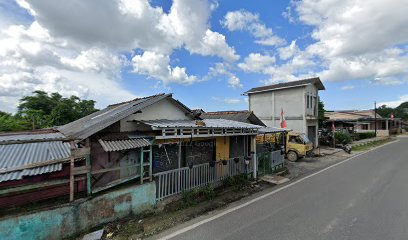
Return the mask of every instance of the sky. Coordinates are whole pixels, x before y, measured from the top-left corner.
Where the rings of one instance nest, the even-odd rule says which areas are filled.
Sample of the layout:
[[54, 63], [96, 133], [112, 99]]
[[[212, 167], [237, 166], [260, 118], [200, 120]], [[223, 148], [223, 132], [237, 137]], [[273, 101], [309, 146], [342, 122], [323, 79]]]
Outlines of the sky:
[[43, 0], [0, 0], [0, 111], [15, 112], [20, 98], [36, 90], [59, 93], [65, 96], [75, 95], [82, 98], [96, 100], [98, 109], [114, 103], [159, 93], [173, 93], [175, 97], [191, 108], [200, 108], [206, 111], [229, 110], [243, 110], [248, 108], [247, 97], [243, 96], [244, 92], [254, 87], [319, 76], [327, 89], [319, 93], [328, 110], [372, 109], [375, 102], [393, 107], [408, 99], [408, 4], [406, 0], [250, 0], [176, 0], [172, 1], [156, 0], [75, 0], [65, 1]]

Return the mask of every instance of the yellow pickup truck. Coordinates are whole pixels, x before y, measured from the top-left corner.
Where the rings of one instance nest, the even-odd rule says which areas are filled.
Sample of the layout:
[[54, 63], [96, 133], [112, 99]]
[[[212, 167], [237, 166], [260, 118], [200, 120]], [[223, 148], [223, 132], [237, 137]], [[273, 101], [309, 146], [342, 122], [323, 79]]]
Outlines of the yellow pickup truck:
[[313, 144], [307, 137], [304, 133], [289, 132], [287, 135], [286, 150], [286, 156], [288, 160], [294, 162], [298, 160], [298, 159], [308, 155], [312, 153], [313, 149]]
[[[308, 139], [306, 135], [302, 133], [298, 133], [290, 131], [286, 133], [286, 147], [285, 151], [288, 161], [294, 162], [303, 157], [311, 154], [313, 150], [313, 146], [312, 142]], [[282, 139], [280, 133], [271, 133], [269, 134], [261, 134], [257, 136], [257, 144], [274, 143]]]

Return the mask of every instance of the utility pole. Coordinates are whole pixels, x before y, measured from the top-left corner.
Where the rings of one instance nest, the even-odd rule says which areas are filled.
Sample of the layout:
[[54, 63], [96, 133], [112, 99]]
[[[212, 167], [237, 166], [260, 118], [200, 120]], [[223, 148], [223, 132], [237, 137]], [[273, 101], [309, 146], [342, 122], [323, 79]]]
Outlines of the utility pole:
[[374, 116], [375, 114], [374, 118], [375, 132], [375, 137], [377, 137], [377, 113], [376, 100], [374, 103]]

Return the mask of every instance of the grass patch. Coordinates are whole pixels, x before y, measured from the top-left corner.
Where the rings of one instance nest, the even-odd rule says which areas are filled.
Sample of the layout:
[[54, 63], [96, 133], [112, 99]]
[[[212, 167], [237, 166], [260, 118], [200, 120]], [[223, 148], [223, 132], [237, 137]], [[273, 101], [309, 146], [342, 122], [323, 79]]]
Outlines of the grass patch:
[[232, 187], [237, 191], [241, 190], [247, 186], [249, 185], [248, 176], [247, 174], [243, 173], [230, 177], [232, 176], [226, 177], [223, 181], [223, 186], [226, 187]]
[[213, 186], [209, 185], [204, 187], [192, 189], [190, 190], [182, 191], [182, 199], [184, 203], [183, 207], [187, 207], [196, 205], [199, 202], [203, 200], [213, 200], [217, 195], [217, 194]]
[[352, 151], [366, 151], [378, 146], [379, 146], [391, 141], [393, 139], [389, 138], [385, 138], [387, 139], [383, 139], [371, 142], [361, 145], [354, 146], [352, 147]]

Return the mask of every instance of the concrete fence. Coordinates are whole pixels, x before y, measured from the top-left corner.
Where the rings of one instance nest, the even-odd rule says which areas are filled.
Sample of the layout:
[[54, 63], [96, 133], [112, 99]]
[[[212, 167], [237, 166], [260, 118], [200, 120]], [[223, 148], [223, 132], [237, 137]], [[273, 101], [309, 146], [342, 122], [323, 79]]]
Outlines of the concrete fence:
[[125, 217], [131, 214], [137, 214], [147, 210], [152, 209], [156, 202], [156, 190], [154, 181], [142, 185], [132, 186], [127, 188], [109, 192], [87, 200], [79, 200], [62, 206], [36, 211], [31, 213], [8, 216], [0, 219], [0, 239], [22, 239], [27, 240], [34, 239], [38, 240], [47, 239], [58, 239], [70, 237], [99, 225]]

